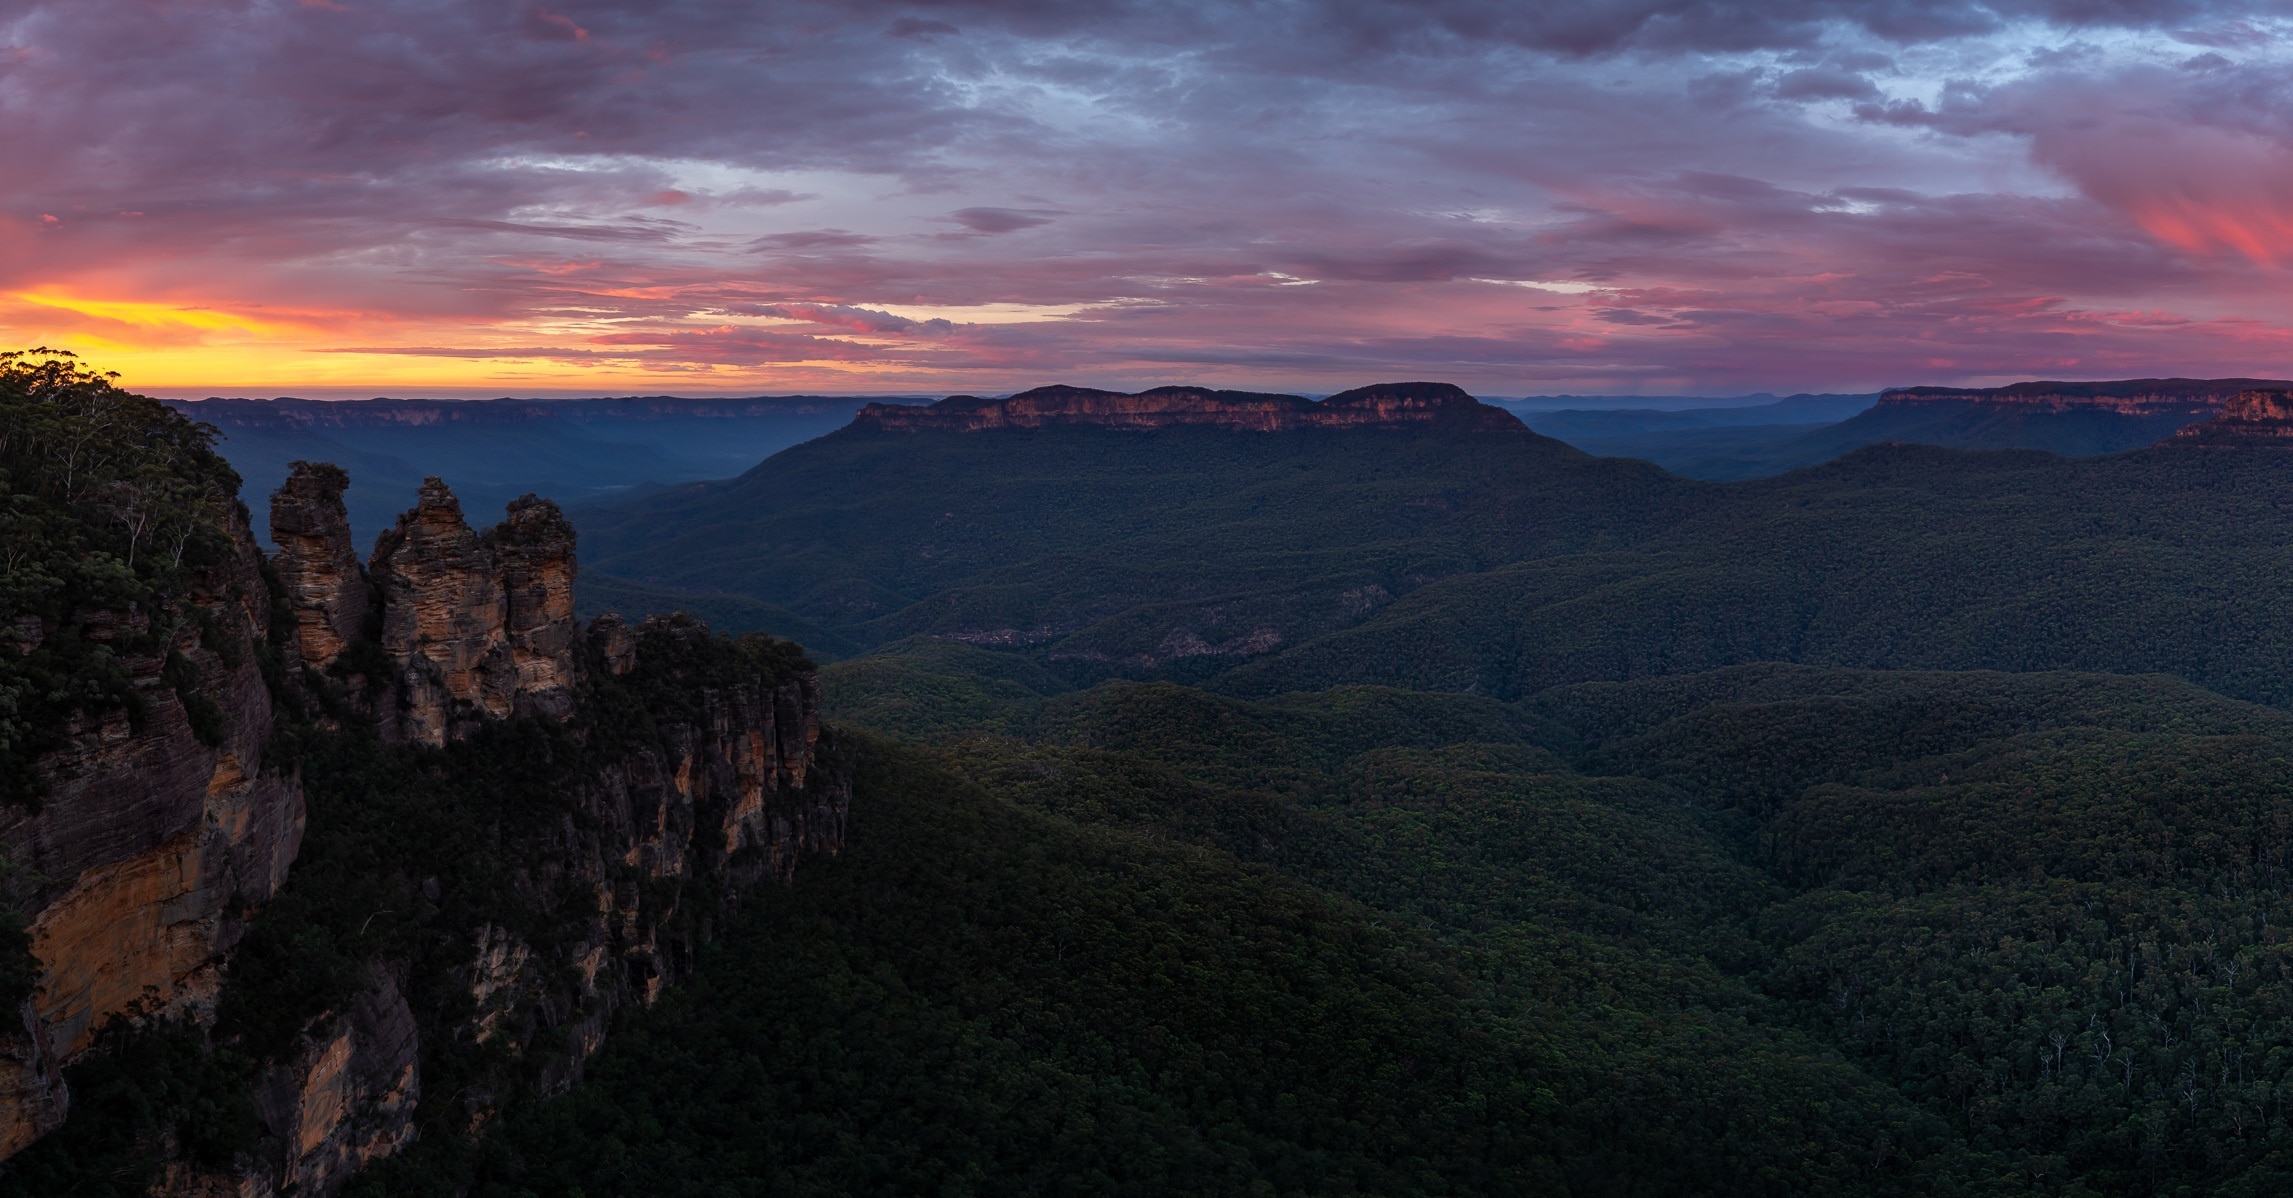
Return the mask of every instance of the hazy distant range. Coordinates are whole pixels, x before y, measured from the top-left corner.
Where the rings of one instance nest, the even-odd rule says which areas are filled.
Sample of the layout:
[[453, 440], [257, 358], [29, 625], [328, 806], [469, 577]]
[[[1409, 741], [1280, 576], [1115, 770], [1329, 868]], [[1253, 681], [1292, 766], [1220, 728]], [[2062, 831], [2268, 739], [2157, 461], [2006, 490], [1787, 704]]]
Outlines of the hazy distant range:
[[[266, 540], [268, 498], [295, 460], [332, 461], [353, 478], [346, 500], [358, 541], [367, 545], [408, 506], [423, 477], [437, 474], [453, 486], [474, 526], [491, 524], [509, 500], [529, 491], [553, 497], [569, 510], [677, 484], [736, 476], [782, 449], [842, 427], [868, 398], [799, 395], [730, 399], [655, 397], [473, 401], [381, 398], [357, 401], [218, 399], [173, 402], [173, 406], [222, 430], [221, 450], [245, 479], [243, 496]], [[1600, 456], [1643, 457], [1688, 476], [1722, 480], [1770, 474], [1836, 456], [1841, 447], [1803, 442], [1804, 437], [1871, 407], [1877, 395], [1802, 395], [1762, 396], [1537, 396], [1489, 400], [1512, 410], [1534, 429]], [[890, 397], [893, 402], [929, 402], [930, 397]]]
[[777, 451], [842, 427], [868, 398], [799, 395], [733, 399], [688, 399], [668, 397], [473, 401], [406, 399], [342, 401], [219, 399], [171, 402], [171, 406], [222, 431], [219, 449], [245, 479], [242, 494], [254, 516], [257, 534], [267, 540], [268, 499], [294, 460], [331, 461], [348, 470], [352, 481], [346, 499], [355, 534], [364, 546], [407, 508], [424, 476], [440, 475], [455, 489], [473, 526], [493, 524], [509, 500], [530, 491], [554, 498], [569, 509], [679, 483], [736, 476]]
[[1768, 476], [1827, 460], [1886, 434], [1876, 429], [1867, 437], [1825, 436], [1826, 431], [1874, 407], [1879, 394], [1801, 394], [1785, 397], [1765, 393], [1733, 397], [1659, 396], [1628, 397], [1559, 395], [1486, 400], [1512, 411], [1534, 430], [1599, 456], [1643, 458], [1683, 476], [1719, 481]]

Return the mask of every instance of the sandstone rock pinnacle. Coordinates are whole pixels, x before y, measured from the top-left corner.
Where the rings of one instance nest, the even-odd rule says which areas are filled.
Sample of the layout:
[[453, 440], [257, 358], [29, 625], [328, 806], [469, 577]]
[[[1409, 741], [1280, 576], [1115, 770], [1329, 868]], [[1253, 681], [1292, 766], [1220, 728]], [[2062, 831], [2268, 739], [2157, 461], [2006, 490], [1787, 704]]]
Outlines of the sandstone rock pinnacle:
[[505, 600], [505, 631], [515, 671], [514, 702], [517, 712], [558, 719], [570, 714], [575, 692], [579, 630], [574, 611], [575, 533], [554, 502], [528, 494], [509, 504], [506, 517], [486, 538], [498, 561]]
[[[369, 569], [383, 596], [382, 648], [399, 667], [397, 728], [408, 741], [441, 746], [469, 723], [512, 715], [518, 673], [507, 637], [507, 602], [492, 552], [464, 520], [458, 501], [440, 478], [425, 479], [417, 505], [380, 536]], [[383, 712], [386, 732], [393, 721]]]
[[285, 482], [271, 497], [270, 534], [279, 551], [272, 563], [284, 587], [295, 624], [295, 645], [305, 665], [323, 672], [361, 635], [371, 595], [358, 561], [342, 496], [348, 481], [344, 472], [331, 464], [297, 461]]

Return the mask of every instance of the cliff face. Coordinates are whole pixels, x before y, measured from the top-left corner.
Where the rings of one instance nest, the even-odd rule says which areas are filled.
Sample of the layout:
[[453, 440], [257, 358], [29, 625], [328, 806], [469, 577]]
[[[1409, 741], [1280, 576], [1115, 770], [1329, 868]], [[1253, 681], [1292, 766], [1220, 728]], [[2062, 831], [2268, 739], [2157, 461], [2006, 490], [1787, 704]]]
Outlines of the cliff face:
[[1397, 383], [1358, 388], [1317, 403], [1301, 396], [1169, 387], [1131, 394], [1065, 386], [1045, 386], [1001, 400], [957, 395], [928, 406], [870, 403], [855, 417], [855, 424], [891, 431], [978, 431], [987, 429], [1082, 426], [1145, 430], [1179, 426], [1199, 426], [1258, 432], [1278, 432], [1314, 428], [1395, 428], [1443, 426], [1495, 432], [1526, 431], [1517, 418], [1504, 410], [1484, 405], [1454, 385], [1432, 383]]
[[[176, 1170], [170, 1183], [180, 1192], [334, 1194], [360, 1169], [417, 1139], [426, 1101], [453, 1104], [429, 1116], [451, 1130], [480, 1130], [512, 1092], [557, 1090], [577, 1080], [618, 1008], [653, 1000], [691, 966], [694, 932], [765, 878], [787, 879], [802, 858], [841, 848], [849, 784], [819, 760], [818, 689], [807, 667], [779, 676], [723, 668], [730, 647], [691, 620], [653, 619], [634, 629], [610, 614], [583, 630], [574, 617], [575, 536], [553, 503], [529, 496], [512, 503], [499, 526], [473, 532], [448, 487], [434, 478], [375, 549], [369, 569], [381, 608], [378, 654], [387, 678], [350, 677], [344, 694], [367, 708], [383, 740], [442, 747], [509, 715], [580, 724], [585, 704], [648, 712], [654, 732], [559, 779], [561, 817], [487, 833], [522, 918], [440, 931], [464, 949], [456, 960], [373, 960], [347, 1004], [311, 1015], [295, 1052], [267, 1072], [255, 1095], [266, 1133], [262, 1158], [220, 1176]], [[358, 578], [339, 553], [348, 525], [322, 466], [291, 477], [279, 503], [294, 506], [281, 557], [324, 555], [324, 565], [280, 563], [282, 576]], [[312, 584], [295, 610], [298, 646], [309, 621], [355, 601]], [[493, 1062], [440, 1091], [424, 1086], [425, 1071], [474, 1058]], [[402, 898], [408, 908], [438, 899], [433, 877]]]
[[[254, 910], [276, 893], [300, 847], [305, 805], [298, 780], [266, 767], [263, 754], [274, 716], [255, 648], [270, 624], [269, 596], [259, 571], [260, 556], [243, 521], [233, 521], [234, 554], [226, 565], [205, 572], [177, 610], [91, 613], [85, 635], [124, 647], [159, 619], [174, 628], [156, 651], [125, 654], [142, 718], [124, 710], [77, 720], [65, 729], [65, 743], [37, 764], [49, 791], [37, 807], [0, 807], [0, 845], [18, 868], [9, 881], [10, 899], [25, 913], [41, 972], [36, 992], [0, 1040], [0, 1158], [61, 1124], [70, 1103], [59, 1069], [85, 1050], [107, 1019], [132, 1012], [204, 1014], [212, 1007], [225, 961]], [[202, 706], [199, 731], [187, 703]]]
[[2293, 389], [2258, 389], [2241, 393], [2230, 401], [2213, 420], [2183, 429], [2164, 444], [2195, 447], [2268, 446], [2293, 446]]
[[[840, 851], [848, 813], [849, 782], [821, 753], [818, 686], [809, 671], [778, 679], [732, 678], [700, 665], [723, 644], [683, 618], [652, 619], [636, 629], [605, 615], [581, 635], [595, 673], [567, 697], [577, 719], [587, 704], [619, 702], [660, 709], [651, 735], [565, 779], [561, 815], [489, 833], [516, 900], [500, 920], [452, 930], [445, 960], [375, 960], [348, 1004], [313, 1016], [295, 1054], [266, 1073], [256, 1095], [267, 1133], [265, 1157], [226, 1176], [185, 1176], [179, 1181], [242, 1194], [330, 1195], [359, 1170], [414, 1143], [424, 1122], [461, 1132], [481, 1131], [512, 1094], [558, 1091], [578, 1080], [619, 1009], [652, 1003], [692, 967], [698, 930], [739, 904], [742, 892], [768, 879], [786, 881], [802, 859]], [[408, 906], [437, 898], [434, 878], [408, 884]], [[448, 1085], [428, 1081], [439, 1067], [452, 1074]]]
[[354, 546], [342, 497], [348, 478], [340, 469], [299, 464], [270, 503], [270, 533], [279, 551], [272, 561], [294, 623], [293, 647], [303, 664], [325, 671], [362, 632], [371, 595]]
[[2142, 379], [2095, 382], [2032, 381], [1995, 388], [1963, 389], [1932, 387], [1897, 388], [1882, 392], [1879, 404], [1979, 403], [2019, 409], [2057, 412], [2092, 411], [2141, 416], [2186, 414], [2192, 419], [2203, 419], [2219, 411], [2239, 394], [2253, 390], [2293, 388], [2293, 383], [2236, 378], [2209, 380], [2183, 379]]
[[[37, 806], [0, 807], [0, 845], [21, 869], [0, 876], [29, 920], [40, 983], [0, 1040], [0, 1160], [62, 1124], [70, 1109], [63, 1071], [113, 1016], [181, 1015], [208, 1026], [232, 1002], [231, 957], [286, 881], [307, 833], [303, 780], [264, 763], [276, 719], [301, 720], [284, 744], [330, 736], [388, 768], [414, 745], [444, 748], [481, 733], [533, 739], [503, 717], [537, 717], [549, 745], [525, 806], [474, 816], [455, 833], [483, 846], [481, 879], [383, 861], [344, 887], [343, 807], [374, 796], [333, 792], [335, 875], [318, 875], [323, 894], [397, 895], [347, 913], [349, 926], [288, 924], [350, 952], [372, 922], [423, 909], [432, 922], [368, 956], [353, 985], [325, 1010], [288, 1010], [249, 1095], [261, 1122], [259, 1146], [222, 1170], [169, 1160], [153, 1193], [331, 1196], [360, 1170], [415, 1143], [427, 1128], [473, 1133], [513, 1094], [559, 1090], [577, 1080], [619, 1008], [653, 1001], [692, 965], [699, 937], [756, 883], [789, 877], [802, 858], [841, 849], [850, 784], [822, 754], [818, 688], [799, 650], [767, 638], [732, 643], [681, 617], [631, 627], [609, 615], [582, 629], [573, 615], [574, 533], [551, 502], [527, 496], [483, 535], [469, 528], [451, 491], [434, 478], [361, 570], [350, 544], [339, 469], [306, 464], [273, 497], [279, 621], [252, 536], [238, 520], [230, 566], [204, 575], [179, 612], [97, 613], [86, 622], [89, 638], [160, 647], [127, 655], [141, 709], [82, 721], [39, 763], [47, 794]], [[464, 751], [421, 758], [427, 778], [481, 766]], [[260, 663], [271, 631], [284, 674], [266, 682]], [[159, 642], [146, 635], [156, 620], [175, 630]]]

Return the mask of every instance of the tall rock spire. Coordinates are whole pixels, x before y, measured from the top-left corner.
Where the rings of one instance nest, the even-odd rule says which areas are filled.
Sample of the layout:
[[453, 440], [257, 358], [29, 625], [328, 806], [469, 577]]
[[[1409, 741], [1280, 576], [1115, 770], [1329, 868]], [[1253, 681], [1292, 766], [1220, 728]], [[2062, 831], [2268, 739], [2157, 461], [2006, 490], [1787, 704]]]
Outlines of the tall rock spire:
[[575, 691], [579, 629], [574, 612], [575, 533], [554, 502], [528, 494], [508, 504], [506, 518], [485, 536], [499, 565], [505, 600], [505, 633], [515, 671], [514, 704], [517, 713], [560, 719], [571, 711]]
[[305, 666], [324, 671], [361, 635], [370, 604], [370, 589], [358, 561], [342, 496], [348, 480], [344, 471], [330, 464], [297, 461], [285, 483], [271, 496], [270, 533], [279, 550], [272, 563], [283, 585], [295, 627], [294, 644]]
[[380, 536], [369, 569], [384, 598], [381, 646], [398, 668], [398, 711], [381, 713], [386, 732], [393, 723], [407, 741], [440, 746], [483, 718], [503, 718], [513, 713], [517, 674], [506, 630], [508, 605], [494, 557], [486, 543], [465, 522], [458, 502], [442, 479], [426, 478], [417, 505]]

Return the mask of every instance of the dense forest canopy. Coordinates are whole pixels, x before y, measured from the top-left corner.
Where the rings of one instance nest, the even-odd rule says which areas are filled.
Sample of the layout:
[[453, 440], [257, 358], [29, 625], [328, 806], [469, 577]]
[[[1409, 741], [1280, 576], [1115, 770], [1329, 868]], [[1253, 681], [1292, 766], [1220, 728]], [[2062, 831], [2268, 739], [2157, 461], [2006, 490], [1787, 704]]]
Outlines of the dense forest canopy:
[[[501, 720], [440, 751], [388, 744], [358, 729], [339, 679], [278, 686], [277, 752], [308, 789], [309, 837], [285, 888], [254, 920], [205, 1016], [120, 1020], [68, 1071], [78, 1100], [65, 1127], [0, 1166], [0, 1194], [142, 1194], [177, 1167], [228, 1168], [283, 1136], [248, 1098], [254, 1079], [396, 960], [426, 1037], [420, 1135], [347, 1182], [350, 1195], [1229, 1194], [2266, 1195], [2293, 1189], [2293, 714], [2284, 589], [2288, 458], [2270, 450], [2150, 451], [2082, 461], [1887, 445], [1772, 481], [1713, 487], [1535, 438], [1052, 430], [966, 440], [842, 433], [780, 455], [742, 479], [587, 518], [609, 572], [586, 598], [694, 599], [825, 638], [819, 690], [855, 787], [842, 852], [759, 889], [724, 919], [707, 885], [665, 889], [692, 975], [620, 1016], [578, 1080], [549, 1081], [505, 1042], [454, 1042], [470, 946], [503, 927], [549, 955], [591, 899], [549, 905], [500, 847], [526, 834], [585, 835], [580, 778], [710, 716], [703, 695], [811, 677], [797, 645], [656, 624], [648, 668], [614, 675], [595, 644], [573, 718]], [[39, 728], [104, 704], [108, 640], [73, 627], [101, 600], [168, 618], [232, 534], [235, 478], [198, 428], [62, 359], [4, 358], [10, 624], [40, 635], [0, 660], [0, 682], [36, 698], [15, 730], [20, 803], [38, 802]], [[467, 1102], [505, 1077], [501, 1110], [474, 1122]]]
[[2215, 454], [2172, 445], [2091, 459], [1883, 444], [1779, 478], [1720, 486], [1675, 478], [1641, 462], [1595, 459], [1542, 437], [1477, 438], [1383, 430], [1268, 436], [1188, 429], [886, 434], [856, 427], [779, 454], [741, 478], [582, 514], [593, 603], [713, 605], [806, 630], [828, 653], [846, 653], [920, 634], [1019, 649], [1072, 681], [1158, 676], [1248, 695], [1361, 682], [1523, 697], [1553, 685], [1779, 660], [1873, 668], [2149, 671], [2171, 673], [2245, 699], [2293, 701], [2293, 613], [2275, 600], [2293, 581], [2282, 546], [2293, 481], [2281, 455], [2257, 449]]
[[[0, 612], [7, 651], [0, 653], [0, 791], [13, 801], [34, 801], [40, 788], [30, 763], [52, 744], [55, 727], [76, 712], [138, 707], [123, 659], [169, 645], [176, 625], [197, 617], [176, 602], [198, 584], [199, 569], [228, 553], [239, 478], [212, 447], [213, 430], [189, 421], [149, 398], [127, 392], [65, 352], [38, 350], [0, 353]], [[111, 625], [124, 612], [126, 627]]]

